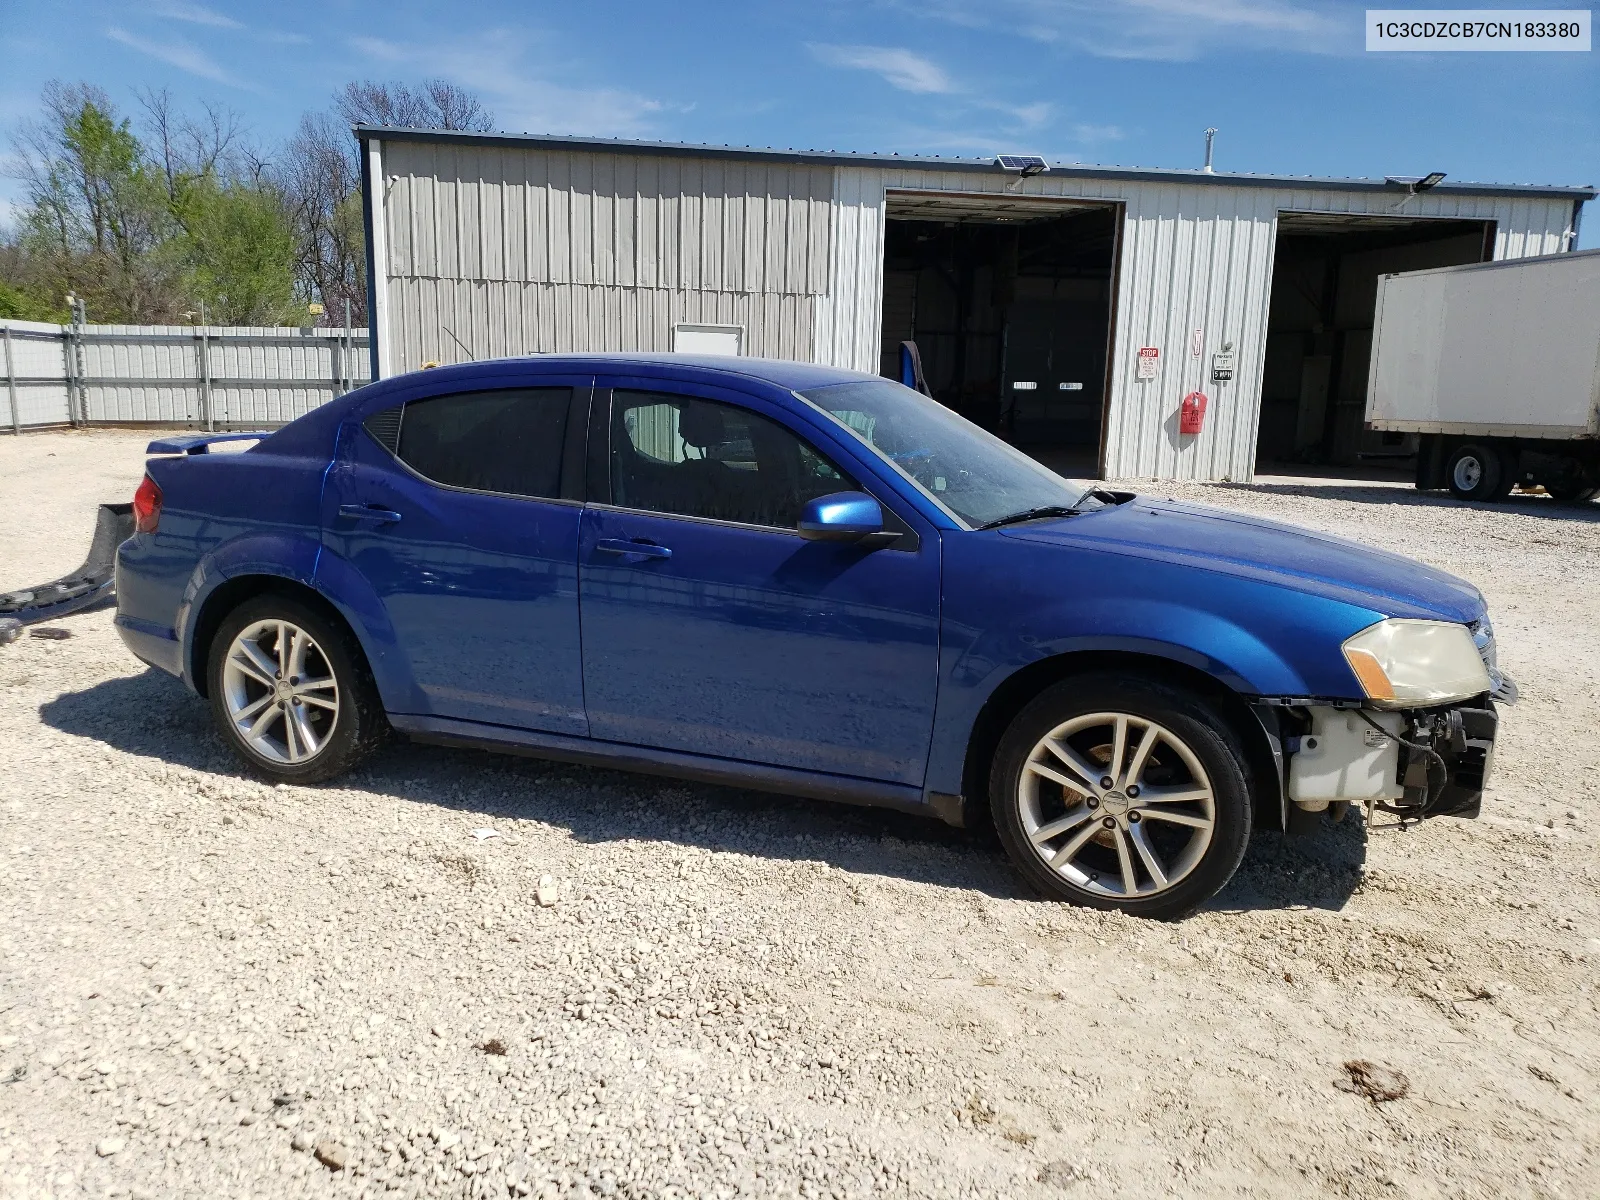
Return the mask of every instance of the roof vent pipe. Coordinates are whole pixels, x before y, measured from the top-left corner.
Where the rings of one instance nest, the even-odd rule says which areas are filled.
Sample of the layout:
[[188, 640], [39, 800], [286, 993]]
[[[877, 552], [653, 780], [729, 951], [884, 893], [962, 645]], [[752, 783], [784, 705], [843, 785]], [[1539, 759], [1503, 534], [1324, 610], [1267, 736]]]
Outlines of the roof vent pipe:
[[1214, 138], [1219, 129], [1209, 126], [1205, 131], [1205, 159], [1203, 169], [1204, 173], [1214, 173], [1213, 166], [1213, 148]]

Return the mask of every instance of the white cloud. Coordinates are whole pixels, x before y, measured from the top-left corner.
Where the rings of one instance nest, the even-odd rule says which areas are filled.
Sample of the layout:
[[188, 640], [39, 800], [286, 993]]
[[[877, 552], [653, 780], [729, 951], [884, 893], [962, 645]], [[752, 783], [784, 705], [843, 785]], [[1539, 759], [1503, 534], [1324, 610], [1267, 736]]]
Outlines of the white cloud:
[[1132, 59], [1193, 60], [1223, 49], [1270, 49], [1322, 54], [1341, 53], [1355, 45], [1360, 36], [1359, 17], [1324, 0], [915, 0], [902, 0], [902, 10], [965, 27], [995, 29], [1047, 44], [1068, 47], [1103, 57]]
[[[937, 64], [904, 48], [851, 45], [807, 44], [812, 56], [829, 65], [875, 72], [901, 90], [940, 98], [919, 102], [913, 124], [905, 128], [897, 143], [924, 149], [992, 154], [997, 150], [1032, 151], [1041, 139], [1059, 141], [1059, 135], [1045, 132], [1058, 127], [1058, 105], [1043, 99], [1018, 104], [1001, 98], [971, 82], [952, 77]], [[1078, 146], [1121, 138], [1122, 134], [1115, 126], [1076, 124], [1065, 131]]]
[[196, 46], [184, 39], [172, 38], [153, 40], [138, 36], [118, 27], [112, 27], [106, 30], [106, 36], [130, 48], [198, 77], [247, 90], [258, 90], [254, 86], [238, 80]]
[[239, 21], [200, 5], [177, 0], [165, 0], [151, 6], [147, 11], [148, 15], [216, 28], [237, 29], [246, 28]]
[[1073, 141], [1079, 144], [1093, 144], [1122, 139], [1125, 135], [1120, 127], [1112, 125], [1074, 124], [1068, 131]]
[[654, 117], [669, 110], [667, 104], [622, 88], [577, 86], [561, 81], [563, 73], [577, 69], [571, 62], [556, 64], [552, 53], [537, 54], [524, 34], [499, 29], [466, 39], [416, 46], [368, 36], [352, 38], [350, 43], [357, 52], [385, 68], [397, 67], [450, 80], [478, 93], [493, 112], [500, 129], [533, 133], [580, 134], [603, 136], [637, 136], [654, 131]]
[[809, 51], [823, 63], [840, 68], [865, 70], [878, 74], [895, 88], [914, 93], [950, 93], [957, 90], [946, 72], [934, 62], [905, 48], [856, 45], [808, 44]]
[[1010, 117], [1017, 128], [1025, 130], [1042, 128], [1053, 123], [1055, 116], [1055, 106], [1048, 102], [1042, 101], [1027, 105], [1013, 105], [995, 101], [981, 102], [980, 107], [1003, 113]]

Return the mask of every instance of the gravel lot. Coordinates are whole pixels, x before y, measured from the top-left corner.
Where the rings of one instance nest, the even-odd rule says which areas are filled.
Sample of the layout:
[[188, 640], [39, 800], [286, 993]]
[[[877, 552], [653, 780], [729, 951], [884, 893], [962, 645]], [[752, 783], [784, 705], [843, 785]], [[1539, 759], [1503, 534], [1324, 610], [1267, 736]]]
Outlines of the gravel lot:
[[[1596, 828], [1600, 828], [1600, 505], [1565, 511], [1539, 496], [1479, 509], [1385, 484], [1282, 480], [1148, 489], [1280, 517], [1416, 555], [1482, 586], [1525, 700], [1507, 716], [1484, 818], [1367, 830], [1355, 819], [1306, 839], [1258, 836], [1239, 876], [1203, 914], [1171, 926], [1046, 904], [1021, 892], [996, 851], [935, 822], [498, 756], [398, 745], [337, 786], [275, 789], [245, 776], [212, 733], [203, 703], [125, 653], [104, 610], [62, 620], [73, 636], [0, 648], [0, 1196], [870, 1196], [1592, 1196], [1600, 1173], [1600, 909]], [[0, 439], [0, 587], [35, 583], [75, 566], [87, 544], [93, 503], [132, 495], [145, 435], [62, 433]], [[1359, 1093], [1346, 1062], [1403, 1072], [1407, 1094], [1381, 1105]]]

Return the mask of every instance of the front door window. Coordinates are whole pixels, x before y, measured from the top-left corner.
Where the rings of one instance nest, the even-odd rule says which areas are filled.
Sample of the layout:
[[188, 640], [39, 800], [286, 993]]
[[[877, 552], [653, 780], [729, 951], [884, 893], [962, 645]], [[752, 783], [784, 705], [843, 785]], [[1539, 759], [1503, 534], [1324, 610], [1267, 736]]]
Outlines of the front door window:
[[818, 496], [854, 489], [857, 485], [836, 466], [786, 428], [750, 410], [712, 400], [668, 394], [618, 390], [613, 397], [611, 441], [612, 502], [621, 507], [794, 531], [805, 503]]

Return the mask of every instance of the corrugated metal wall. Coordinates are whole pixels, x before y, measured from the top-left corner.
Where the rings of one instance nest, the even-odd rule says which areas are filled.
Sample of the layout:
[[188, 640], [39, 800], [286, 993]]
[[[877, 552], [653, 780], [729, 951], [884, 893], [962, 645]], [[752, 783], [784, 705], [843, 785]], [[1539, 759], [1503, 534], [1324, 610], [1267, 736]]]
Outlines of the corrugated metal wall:
[[390, 142], [383, 150], [392, 370], [499, 355], [552, 351], [667, 350], [674, 323], [743, 324], [747, 353], [807, 358], [813, 349], [813, 299], [828, 290], [833, 174], [831, 167], [719, 159], [512, 149], [465, 144]]
[[[1129, 182], [1047, 174], [1028, 181], [1023, 193], [1120, 202], [1125, 206], [1115, 316], [1112, 376], [1105, 439], [1107, 476], [1247, 480], [1253, 477], [1267, 318], [1279, 210], [1394, 215], [1394, 193], [1193, 183]], [[876, 372], [882, 319], [882, 254], [886, 191], [1001, 192], [1008, 177], [967, 172], [844, 167], [836, 172], [832, 290], [818, 303], [814, 360]], [[1404, 216], [1496, 220], [1496, 259], [1558, 253], [1571, 221], [1572, 201], [1563, 197], [1496, 197], [1425, 193], [1405, 203]], [[1189, 390], [1205, 391], [1211, 402], [1201, 435], [1179, 438], [1178, 405]], [[1209, 383], [1210, 356], [1228, 340], [1235, 344], [1237, 373], [1230, 383]], [[1161, 349], [1161, 371], [1155, 380], [1135, 379], [1137, 349], [1145, 345]], [[1194, 329], [1204, 330], [1201, 356], [1190, 354]]]
[[[383, 146], [390, 369], [528, 352], [667, 350], [678, 322], [744, 325], [746, 353], [878, 370], [886, 190], [1000, 192], [1012, 179], [998, 173], [711, 158], [557, 148], [390, 142]], [[1026, 181], [1023, 193], [1113, 202], [1124, 206], [1104, 468], [1112, 476], [1248, 480], [1253, 472], [1278, 211], [1395, 214], [1395, 192], [1238, 185], [1196, 177], [1192, 183], [1091, 178], [1054, 172]], [[1406, 201], [1404, 216], [1495, 220], [1497, 259], [1558, 252], [1572, 217], [1570, 197], [1428, 194]], [[1202, 434], [1179, 438], [1176, 417], [1183, 394], [1198, 387], [1212, 399]], [[1210, 357], [1228, 340], [1235, 343], [1237, 374], [1230, 384], [1209, 383]], [[1136, 351], [1143, 345], [1161, 349], [1161, 371], [1153, 381], [1135, 379]], [[1193, 330], [1203, 330], [1200, 356], [1189, 352]]]
[[[17, 399], [16, 424], [23, 427], [67, 424], [75, 419], [92, 423], [149, 423], [260, 427], [284, 424], [341, 393], [369, 382], [369, 357], [366, 330], [315, 329], [308, 333], [289, 328], [88, 325], [76, 332], [64, 326], [26, 322], [3, 322], [9, 329]], [[0, 364], [0, 427], [11, 425], [10, 382]]]
[[428, 362], [443, 363], [545, 352], [670, 351], [675, 324], [732, 324], [744, 326], [747, 355], [807, 360], [813, 352], [812, 320], [816, 297], [805, 295], [432, 278], [393, 277], [388, 281], [391, 340], [389, 356], [391, 373], [417, 369]]

